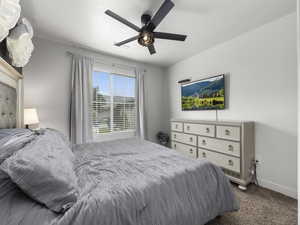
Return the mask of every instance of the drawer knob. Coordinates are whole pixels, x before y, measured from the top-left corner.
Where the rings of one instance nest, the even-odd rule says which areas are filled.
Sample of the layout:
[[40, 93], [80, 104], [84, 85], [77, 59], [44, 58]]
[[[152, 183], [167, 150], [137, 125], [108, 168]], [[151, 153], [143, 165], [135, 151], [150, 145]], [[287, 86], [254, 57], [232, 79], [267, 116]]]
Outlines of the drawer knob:
[[206, 131], [207, 134], [208, 132], [209, 134], [210, 130], [207, 126]]
[[176, 124], [175, 126], [176, 130], [178, 128], [178, 124]]
[[187, 126], [187, 130], [190, 130], [190, 126]]
[[202, 157], [205, 158], [206, 158], [206, 153], [204, 152], [202, 152]]
[[190, 149], [190, 153], [192, 154], [193, 153], [193, 149]]
[[190, 142], [194, 141], [193, 140], [192, 136], [191, 138], [190, 136]]
[[204, 140], [202, 140], [202, 145], [206, 145], [206, 141]]
[[229, 145], [228, 148], [228, 150], [232, 152], [234, 149], [232, 145]]
[[176, 138], [176, 134], [174, 134], [174, 138]]
[[228, 164], [231, 166], [235, 165], [234, 164], [232, 160], [228, 160]]
[[226, 129], [225, 131], [225, 135], [230, 135], [230, 130]]
[[176, 149], [176, 144], [174, 144], [174, 149]]

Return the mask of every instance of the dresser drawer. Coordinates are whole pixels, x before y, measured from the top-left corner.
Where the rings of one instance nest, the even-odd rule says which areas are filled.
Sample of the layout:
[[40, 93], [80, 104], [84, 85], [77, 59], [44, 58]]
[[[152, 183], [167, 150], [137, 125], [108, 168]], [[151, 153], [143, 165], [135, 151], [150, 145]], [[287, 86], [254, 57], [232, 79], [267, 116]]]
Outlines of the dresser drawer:
[[208, 160], [216, 165], [224, 168], [235, 172], [240, 173], [240, 159], [235, 157], [228, 156], [223, 154], [217, 153], [199, 148], [198, 150], [199, 154], [199, 158], [204, 158]]
[[219, 138], [231, 140], [240, 141], [240, 127], [223, 126], [217, 126], [217, 137]]
[[174, 131], [183, 132], [183, 123], [177, 122], [171, 122], [171, 130]]
[[226, 141], [218, 139], [210, 138], [199, 136], [198, 137], [198, 147], [204, 148], [222, 153], [228, 154], [233, 156], [240, 157], [240, 143], [230, 141]]
[[184, 132], [186, 133], [199, 135], [213, 137], [215, 136], [215, 127], [214, 125], [198, 124], [188, 123], [184, 123]]
[[192, 146], [187, 145], [176, 142], [172, 142], [172, 149], [177, 150], [175, 151], [179, 151], [178, 152], [191, 157], [196, 159], [197, 157], [197, 148]]
[[196, 146], [197, 144], [197, 137], [195, 135], [191, 135], [182, 133], [172, 132], [172, 141], [177, 141], [182, 143]]

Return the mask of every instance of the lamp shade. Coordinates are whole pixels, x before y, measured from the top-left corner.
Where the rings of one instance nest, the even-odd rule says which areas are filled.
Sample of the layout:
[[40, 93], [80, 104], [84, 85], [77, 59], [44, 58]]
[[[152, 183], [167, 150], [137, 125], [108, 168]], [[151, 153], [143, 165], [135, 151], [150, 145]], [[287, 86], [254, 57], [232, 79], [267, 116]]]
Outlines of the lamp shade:
[[24, 109], [24, 124], [27, 125], [38, 124], [39, 122], [37, 111], [35, 108], [26, 108], [28, 109]]

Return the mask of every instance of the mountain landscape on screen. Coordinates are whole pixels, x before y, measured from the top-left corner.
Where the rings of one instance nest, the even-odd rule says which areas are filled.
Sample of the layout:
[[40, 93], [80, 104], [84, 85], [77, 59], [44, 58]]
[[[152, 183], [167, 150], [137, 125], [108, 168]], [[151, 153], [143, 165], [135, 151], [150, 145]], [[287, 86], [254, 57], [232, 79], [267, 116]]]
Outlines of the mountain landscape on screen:
[[224, 75], [221, 75], [213, 77], [194, 82], [182, 85], [181, 91], [182, 93], [182, 110], [210, 110], [225, 109], [225, 88]]

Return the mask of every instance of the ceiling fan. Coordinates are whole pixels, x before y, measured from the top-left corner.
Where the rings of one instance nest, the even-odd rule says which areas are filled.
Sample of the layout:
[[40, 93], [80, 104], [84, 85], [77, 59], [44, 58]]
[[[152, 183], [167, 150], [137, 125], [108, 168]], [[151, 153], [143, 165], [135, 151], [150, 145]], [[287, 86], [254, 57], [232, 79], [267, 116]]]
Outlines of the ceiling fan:
[[156, 32], [154, 31], [162, 21], [175, 5], [171, 0], [165, 0], [159, 9], [153, 17], [148, 14], [144, 14], [141, 16], [142, 28], [140, 28], [134, 24], [123, 18], [118, 15], [110, 10], [105, 11], [105, 13], [115, 19], [124, 24], [128, 26], [139, 33], [139, 34], [133, 37], [123, 41], [115, 44], [117, 46], [121, 46], [127, 43], [137, 40], [140, 45], [148, 48], [151, 55], [156, 53], [154, 45], [155, 39], [163, 39], [179, 41], [185, 41], [187, 35], [174, 34], [170, 33]]

